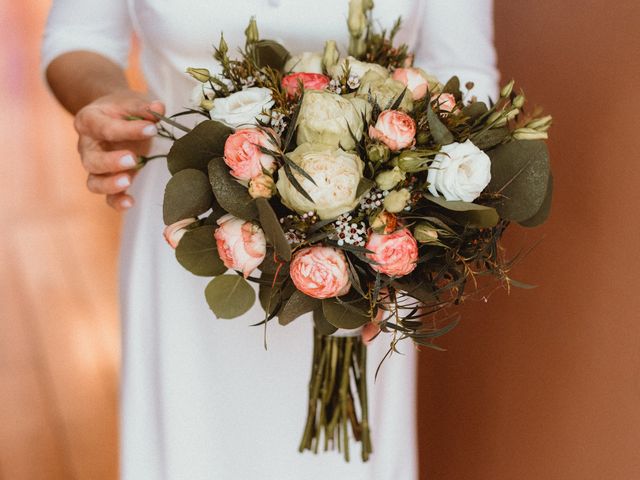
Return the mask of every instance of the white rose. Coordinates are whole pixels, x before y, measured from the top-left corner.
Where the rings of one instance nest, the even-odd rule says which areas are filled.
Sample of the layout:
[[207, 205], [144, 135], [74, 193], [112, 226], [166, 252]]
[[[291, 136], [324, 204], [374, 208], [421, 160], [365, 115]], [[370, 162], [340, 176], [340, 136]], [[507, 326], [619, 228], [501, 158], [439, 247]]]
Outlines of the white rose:
[[267, 88], [262, 88], [254, 87], [234, 93], [227, 97], [213, 99], [213, 108], [210, 113], [213, 120], [219, 121], [233, 128], [237, 128], [241, 126], [257, 125], [257, 118], [265, 122], [269, 120], [268, 113], [275, 103], [272, 98], [271, 90]]
[[489, 183], [491, 179], [491, 163], [489, 157], [469, 140], [463, 143], [453, 143], [443, 146], [428, 170], [429, 191], [435, 196], [441, 194], [449, 201], [460, 201], [471, 202], [479, 196]]
[[348, 62], [350, 74], [360, 78], [364, 77], [369, 72], [373, 72], [386, 79], [390, 74], [388, 70], [382, 66], [374, 63], [369, 63], [360, 61], [351, 56], [350, 56], [342, 60], [332, 67], [330, 73], [333, 78], [338, 78], [343, 76], [346, 69], [346, 63]]
[[291, 171], [300, 184], [313, 200], [313, 203], [303, 196], [290, 182], [282, 166], [279, 171], [279, 176], [276, 186], [284, 204], [291, 209], [301, 214], [314, 210], [321, 219], [331, 219], [354, 209], [360, 200], [356, 195], [358, 186], [362, 178], [364, 163], [356, 154], [321, 144], [311, 144], [307, 143], [299, 146], [289, 154], [290, 158], [306, 172], [314, 180], [315, 184], [294, 170]]
[[305, 92], [298, 119], [297, 144], [310, 143], [319, 143], [351, 150], [356, 147], [351, 132], [359, 141], [362, 137], [364, 127], [362, 117], [365, 106], [361, 99], [348, 99], [334, 93], [323, 91], [310, 90]]
[[[407, 88], [399, 81], [387, 76], [382, 76], [370, 70], [361, 80], [360, 86], [357, 91], [357, 96], [367, 99], [372, 96], [383, 110], [389, 108]], [[413, 110], [413, 101], [411, 92], [407, 92], [410, 94], [405, 93], [401, 102], [399, 109], [409, 112]]]
[[323, 57], [322, 53], [310, 52], [303, 52], [302, 54], [294, 56], [287, 61], [284, 68], [284, 72], [290, 72], [295, 73], [299, 72], [304, 73], [314, 73], [323, 74], [323, 69], [322, 65]]

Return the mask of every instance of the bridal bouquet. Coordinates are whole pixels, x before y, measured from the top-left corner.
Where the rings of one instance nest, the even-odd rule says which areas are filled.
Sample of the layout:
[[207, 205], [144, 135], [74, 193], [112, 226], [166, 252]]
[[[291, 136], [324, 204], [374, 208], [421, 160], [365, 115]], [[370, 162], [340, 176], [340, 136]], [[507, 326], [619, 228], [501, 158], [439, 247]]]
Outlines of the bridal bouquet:
[[[442, 81], [414, 65], [409, 46], [393, 44], [400, 22], [387, 32], [374, 29], [371, 1], [351, 0], [348, 22], [350, 37], [348, 56], [341, 56], [334, 41], [327, 41], [323, 52], [306, 52], [293, 57], [281, 44], [260, 38], [253, 18], [246, 31], [246, 45], [233, 57], [223, 37], [214, 54], [220, 73], [197, 67], [186, 71], [201, 83], [196, 89], [197, 106], [164, 119], [161, 133], [174, 141], [166, 159], [172, 176], [166, 187], [163, 210], [166, 240], [174, 247], [178, 262], [194, 274], [213, 278], [203, 293], [216, 317], [228, 319], [243, 315], [258, 300], [265, 311], [264, 325], [276, 318], [284, 326], [311, 312], [315, 326], [308, 414], [299, 450], [338, 449], [349, 459], [349, 438], [360, 441], [365, 462], [372, 451], [368, 413], [366, 343], [376, 337], [388, 337], [391, 354], [401, 340], [410, 339], [418, 345], [438, 348], [434, 341], [457, 325], [456, 305], [484, 286], [479, 277], [493, 277], [503, 286], [523, 286], [509, 277], [513, 262], [506, 259], [500, 245], [502, 234], [513, 221], [529, 228], [545, 221], [551, 205], [552, 180], [545, 142], [552, 118], [524, 108], [525, 98], [509, 82], [494, 103], [484, 103], [473, 96], [472, 83], [461, 86], [457, 77]], [[178, 117], [188, 114], [203, 116], [194, 128], [184, 126]]]

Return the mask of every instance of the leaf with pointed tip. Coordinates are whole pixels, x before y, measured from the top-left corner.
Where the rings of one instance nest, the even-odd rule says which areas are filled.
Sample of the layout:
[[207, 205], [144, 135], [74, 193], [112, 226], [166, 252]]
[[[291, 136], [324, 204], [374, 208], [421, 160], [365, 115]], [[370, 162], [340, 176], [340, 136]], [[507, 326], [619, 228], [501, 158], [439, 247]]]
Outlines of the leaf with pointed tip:
[[369, 314], [369, 301], [358, 296], [359, 300], [354, 300], [347, 296], [341, 298], [342, 302], [335, 298], [331, 298], [322, 300], [322, 305], [323, 313], [327, 321], [336, 328], [353, 329], [358, 328], [370, 321]]
[[453, 135], [442, 122], [438, 116], [433, 110], [430, 106], [427, 109], [427, 120], [431, 134], [436, 142], [441, 145], [448, 145], [454, 141], [454, 137]]
[[278, 318], [281, 325], [287, 325], [293, 321], [306, 313], [312, 312], [312, 311], [320, 306], [320, 300], [311, 297], [306, 295], [297, 289], [291, 296], [279, 313]]
[[330, 324], [326, 319], [323, 312], [322, 308], [316, 308], [313, 312], [313, 317], [315, 329], [322, 335], [331, 335], [336, 332], [338, 328]]
[[206, 175], [199, 170], [191, 169], [187, 169], [179, 172], [170, 179], [165, 188], [163, 207], [163, 217], [165, 225], [170, 225], [180, 220], [197, 216], [209, 210], [214, 202], [213, 194]]
[[486, 150], [495, 147], [510, 137], [509, 129], [505, 127], [500, 127], [498, 128], [491, 128], [475, 135], [471, 137], [472, 143], [482, 150]]
[[500, 218], [496, 209], [488, 206], [462, 201], [448, 201], [441, 197], [437, 197], [430, 195], [425, 195], [426, 199], [452, 212], [451, 216], [459, 223], [478, 228], [486, 228], [494, 226], [499, 222]]
[[311, 202], [315, 203], [312, 197], [308, 194], [304, 188], [300, 183], [293, 173], [289, 164], [285, 163], [284, 167], [285, 174], [287, 178], [294, 188], [302, 195]]
[[230, 174], [227, 166], [224, 162], [222, 158], [214, 158], [209, 163], [209, 179], [213, 192], [218, 203], [223, 209], [235, 216], [247, 220], [251, 220], [258, 217], [258, 212], [255, 203], [245, 187], [237, 182]]
[[268, 200], [264, 198], [258, 198], [255, 200], [257, 207], [261, 226], [268, 241], [270, 242], [279, 258], [287, 262], [291, 260], [291, 248], [286, 238], [280, 223]]

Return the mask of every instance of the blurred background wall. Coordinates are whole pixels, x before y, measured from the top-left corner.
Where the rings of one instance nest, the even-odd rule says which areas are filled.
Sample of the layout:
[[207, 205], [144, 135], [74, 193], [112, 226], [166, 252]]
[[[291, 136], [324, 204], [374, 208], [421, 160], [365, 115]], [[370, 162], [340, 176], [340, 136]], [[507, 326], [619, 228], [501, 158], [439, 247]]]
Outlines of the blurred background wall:
[[[496, 40], [504, 79], [515, 77], [530, 99], [555, 116], [550, 145], [557, 190], [550, 223], [534, 231], [514, 228], [506, 242], [515, 254], [517, 246], [541, 243], [516, 269], [515, 278], [540, 287], [528, 291], [496, 292], [489, 303], [469, 302], [462, 325], [439, 342], [448, 352], [425, 351], [421, 357], [419, 410], [422, 477], [431, 480], [634, 480], [640, 478], [640, 307], [636, 290], [640, 260], [636, 245], [640, 237], [640, 157], [637, 146], [640, 64], [640, 4], [636, 0], [606, 1], [496, 0]], [[0, 150], [4, 167], [0, 179], [1, 230], [0, 259], [0, 480], [115, 480], [117, 469], [117, 375], [119, 350], [116, 299], [116, 261], [119, 218], [99, 198], [84, 191], [85, 178], [77, 156], [71, 119], [49, 96], [38, 73], [39, 40], [50, 0], [0, 1]], [[134, 69], [131, 81], [142, 84]]]

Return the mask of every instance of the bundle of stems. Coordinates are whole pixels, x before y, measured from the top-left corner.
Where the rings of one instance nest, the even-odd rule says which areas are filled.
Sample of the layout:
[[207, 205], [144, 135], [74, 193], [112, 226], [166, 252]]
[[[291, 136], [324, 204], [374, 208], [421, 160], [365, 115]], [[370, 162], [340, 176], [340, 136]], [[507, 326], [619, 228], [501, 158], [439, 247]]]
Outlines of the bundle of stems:
[[326, 451], [336, 449], [343, 454], [346, 461], [350, 461], [349, 436], [361, 443], [361, 456], [363, 461], [367, 461], [372, 451], [372, 446], [369, 421], [367, 390], [367, 347], [362, 341], [360, 335], [353, 337], [336, 337], [323, 335], [314, 329], [314, 343], [311, 378], [309, 385], [309, 402], [308, 413], [302, 440], [299, 448], [300, 452], [307, 450], [317, 453], [321, 447]]

